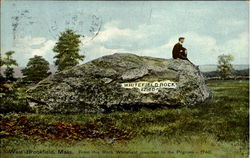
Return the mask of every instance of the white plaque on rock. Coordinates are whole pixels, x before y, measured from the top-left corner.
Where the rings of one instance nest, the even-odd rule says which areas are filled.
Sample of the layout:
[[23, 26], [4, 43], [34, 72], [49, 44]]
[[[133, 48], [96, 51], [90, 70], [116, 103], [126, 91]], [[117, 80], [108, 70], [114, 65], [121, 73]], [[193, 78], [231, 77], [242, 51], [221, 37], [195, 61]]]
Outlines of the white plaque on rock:
[[157, 81], [151, 82], [145, 81], [133, 82], [121, 83], [121, 86], [124, 88], [137, 88], [139, 89], [141, 93], [157, 93], [160, 89], [169, 88], [176, 88], [177, 86], [175, 82], [169, 80], [166, 80], [162, 81]]

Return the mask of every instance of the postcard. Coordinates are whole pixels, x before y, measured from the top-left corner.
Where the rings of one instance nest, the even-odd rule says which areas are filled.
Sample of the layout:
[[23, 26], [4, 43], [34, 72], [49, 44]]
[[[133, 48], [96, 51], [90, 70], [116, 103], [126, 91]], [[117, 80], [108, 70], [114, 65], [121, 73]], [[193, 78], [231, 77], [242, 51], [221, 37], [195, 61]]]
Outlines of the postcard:
[[93, 1], [15, 0], [1, 0], [1, 7], [0, 110], [0, 137], [1, 143], [0, 158], [166, 158], [247, 158], [249, 154], [249, 1]]

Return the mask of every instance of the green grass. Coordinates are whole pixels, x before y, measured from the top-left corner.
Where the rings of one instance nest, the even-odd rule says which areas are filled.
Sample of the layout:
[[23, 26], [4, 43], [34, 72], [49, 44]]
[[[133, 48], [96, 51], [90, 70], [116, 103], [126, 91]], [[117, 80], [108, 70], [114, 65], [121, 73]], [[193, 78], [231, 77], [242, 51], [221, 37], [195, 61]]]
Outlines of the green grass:
[[[249, 87], [248, 81], [212, 81], [207, 84], [212, 91], [213, 96], [209, 101], [196, 107], [175, 109], [159, 109], [155, 110], [143, 109], [138, 112], [118, 112], [110, 114], [79, 114], [75, 115], [45, 114], [17, 114], [24, 116], [33, 121], [45, 124], [51, 123], [55, 123], [59, 121], [67, 123], [76, 122], [82, 124], [102, 118], [110, 118], [115, 125], [121, 129], [130, 129], [137, 132], [137, 136], [131, 140], [117, 141], [112, 141], [108, 139], [73, 141], [57, 140], [59, 141], [37, 141], [29, 137], [9, 138], [5, 138], [1, 139], [1, 148], [2, 150], [1, 156], [8, 157], [18, 157], [22, 156], [31, 157], [98, 157], [108, 158], [113, 157], [118, 158], [133, 157], [131, 158], [146, 157], [151, 158], [155, 157], [174, 158], [243, 158], [247, 157], [248, 151], [248, 115]], [[38, 150], [52, 150], [56, 154], [9, 154], [2, 151], [8, 149], [27, 150], [27, 149]], [[58, 149], [70, 150], [73, 154], [58, 154]], [[128, 153], [118, 154], [119, 149], [121, 151], [129, 151], [134, 153]], [[10, 117], [16, 114], [9, 114], [3, 117]], [[90, 151], [90, 153], [83, 153], [79, 154], [79, 151], [84, 152]], [[99, 152], [99, 154], [93, 153], [94, 151]]]

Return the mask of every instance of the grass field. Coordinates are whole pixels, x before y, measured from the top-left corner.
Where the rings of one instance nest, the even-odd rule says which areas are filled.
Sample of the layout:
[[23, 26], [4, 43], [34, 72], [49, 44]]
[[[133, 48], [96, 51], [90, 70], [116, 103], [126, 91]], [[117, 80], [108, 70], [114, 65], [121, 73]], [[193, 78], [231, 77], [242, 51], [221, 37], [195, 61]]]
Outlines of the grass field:
[[[25, 157], [54, 157], [59, 158], [63, 157], [96, 158], [137, 158], [141, 157], [150, 158], [248, 158], [248, 118], [249, 86], [248, 81], [211, 81], [207, 84], [212, 91], [213, 96], [208, 102], [195, 107], [175, 109], [158, 109], [154, 110], [144, 109], [138, 112], [120, 112], [109, 114], [79, 114], [75, 115], [45, 114], [34, 114], [30, 113], [1, 115], [1, 117], [6, 119], [11, 118], [18, 118], [23, 116], [32, 123], [40, 127], [53, 125], [59, 122], [63, 123], [68, 126], [73, 123], [85, 126], [91, 122], [101, 128], [93, 128], [100, 134], [102, 130], [106, 130], [105, 125], [122, 133], [120, 135], [112, 134], [112, 131], [106, 132], [108, 136], [98, 138], [74, 139], [46, 139], [31, 137], [22, 133], [18, 133], [18, 129], [14, 129], [16, 133], [8, 136], [8, 132], [1, 130], [1, 158], [14, 157], [18, 158]], [[134, 133], [127, 137], [123, 135], [127, 133]], [[21, 126], [17, 128], [26, 129]]]

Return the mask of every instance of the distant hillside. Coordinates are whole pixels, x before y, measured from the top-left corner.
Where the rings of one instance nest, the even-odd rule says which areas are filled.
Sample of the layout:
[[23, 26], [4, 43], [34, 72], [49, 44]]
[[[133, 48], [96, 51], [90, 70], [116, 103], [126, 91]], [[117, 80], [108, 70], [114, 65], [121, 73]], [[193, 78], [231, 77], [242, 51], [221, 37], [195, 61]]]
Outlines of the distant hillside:
[[[15, 78], [19, 78], [23, 76], [21, 70], [24, 68], [22, 67], [14, 67], [14, 76]], [[3, 76], [3, 72], [4, 72], [6, 68], [4, 67], [2, 67], [1, 69], [1, 73]]]
[[[200, 70], [203, 72], [207, 72], [216, 71], [217, 69], [217, 65], [211, 65], [213, 64], [209, 65], [199, 65]], [[249, 65], [233, 65], [234, 69], [237, 70], [242, 70], [249, 69]]]
[[[22, 78], [23, 76], [22, 72], [20, 71], [25, 68], [23, 67], [14, 67], [14, 77], [17, 78]], [[56, 67], [52, 65], [50, 65], [50, 72], [55, 73], [56, 69]], [[3, 72], [4, 72], [6, 68], [4, 67], [2, 67], [1, 69], [1, 73], [3, 76]]]
[[[242, 70], [234, 70], [231, 76], [232, 77], [249, 77], [249, 69], [246, 69]], [[216, 71], [212, 71], [208, 72], [203, 72], [204, 75], [208, 78], [213, 78], [220, 77], [219, 73]]]

